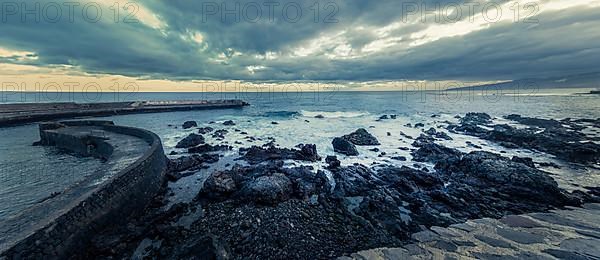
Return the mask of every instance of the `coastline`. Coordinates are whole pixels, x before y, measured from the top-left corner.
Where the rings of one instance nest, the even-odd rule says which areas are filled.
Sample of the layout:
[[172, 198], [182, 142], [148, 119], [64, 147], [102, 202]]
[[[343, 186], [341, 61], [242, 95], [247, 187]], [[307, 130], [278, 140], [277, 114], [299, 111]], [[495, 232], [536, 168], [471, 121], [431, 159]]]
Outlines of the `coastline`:
[[[134, 255], [175, 258], [198, 254], [227, 258], [305, 258], [334, 258], [373, 248], [405, 246], [416, 241], [413, 235], [438, 226], [445, 227], [480, 218], [500, 218], [513, 214], [528, 214], [598, 202], [598, 190], [593, 187], [580, 187], [584, 190], [565, 190], [548, 170], [563, 166], [521, 156], [513, 156], [499, 151], [492, 153], [481, 147], [482, 142], [469, 143], [471, 151], [459, 151], [447, 145], [464, 137], [522, 149], [541, 150], [565, 162], [594, 165], [598, 163], [598, 146], [580, 147], [573, 143], [594, 139], [582, 133], [584, 129], [599, 129], [598, 119], [543, 119], [512, 115], [494, 119], [485, 113], [467, 113], [450, 118], [432, 114], [430, 122], [410, 120], [402, 128], [412, 130], [402, 132], [390, 126], [406, 122], [394, 114], [383, 114], [360, 126], [335, 137], [327, 138], [326, 146], [333, 147], [332, 153], [297, 139], [298, 145], [279, 146], [279, 136], [256, 137], [236, 119], [204, 122], [190, 121], [168, 126], [171, 131], [178, 132], [176, 150], [168, 146], [168, 188], [152, 199], [152, 203], [140, 213], [126, 219], [127, 225], [105, 225], [76, 256], [83, 257], [130, 257]], [[304, 113], [306, 119], [297, 120], [308, 126], [331, 120], [347, 120], [346, 116], [370, 116], [358, 113]], [[198, 187], [191, 200], [180, 202], [172, 200], [180, 194], [179, 182]], [[281, 117], [275, 117], [268, 123], [271, 130], [287, 127]], [[399, 154], [390, 151], [389, 138], [400, 138], [405, 144], [394, 148]], [[290, 113], [277, 113], [270, 116], [298, 116]], [[353, 146], [359, 154], [360, 162], [355, 162]], [[589, 149], [594, 149], [590, 156], [581, 156]], [[517, 176], [514, 180], [504, 179], [504, 175]], [[340, 137], [342, 146], [331, 143]], [[522, 140], [540, 140], [536, 142], [526, 142]], [[566, 131], [568, 135], [556, 135]], [[472, 254], [467, 250], [461, 254]]]

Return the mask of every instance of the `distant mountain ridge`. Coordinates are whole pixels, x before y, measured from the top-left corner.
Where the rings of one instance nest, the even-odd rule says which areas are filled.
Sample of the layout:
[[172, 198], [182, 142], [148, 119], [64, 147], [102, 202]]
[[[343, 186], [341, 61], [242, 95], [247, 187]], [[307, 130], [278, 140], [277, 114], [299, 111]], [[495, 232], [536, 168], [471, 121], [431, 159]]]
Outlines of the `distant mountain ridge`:
[[447, 89], [451, 91], [454, 90], [503, 90], [526, 89], [532, 89], [536, 88], [541, 89], [566, 88], [583, 88], [600, 89], [600, 72], [589, 73], [549, 78], [538, 78], [520, 79], [507, 82], [498, 83], [475, 86], [453, 88]]

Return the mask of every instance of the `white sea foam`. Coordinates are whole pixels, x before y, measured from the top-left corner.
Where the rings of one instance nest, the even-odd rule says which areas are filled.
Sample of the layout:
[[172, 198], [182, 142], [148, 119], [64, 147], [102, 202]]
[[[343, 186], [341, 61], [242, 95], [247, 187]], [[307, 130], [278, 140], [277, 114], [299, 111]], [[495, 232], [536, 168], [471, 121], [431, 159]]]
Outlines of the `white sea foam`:
[[370, 115], [370, 113], [366, 112], [359, 111], [343, 112], [340, 111], [336, 112], [314, 111], [309, 111], [301, 110], [300, 114], [305, 117], [309, 117], [313, 118], [319, 115], [320, 115], [326, 118], [349, 118], [362, 117]]

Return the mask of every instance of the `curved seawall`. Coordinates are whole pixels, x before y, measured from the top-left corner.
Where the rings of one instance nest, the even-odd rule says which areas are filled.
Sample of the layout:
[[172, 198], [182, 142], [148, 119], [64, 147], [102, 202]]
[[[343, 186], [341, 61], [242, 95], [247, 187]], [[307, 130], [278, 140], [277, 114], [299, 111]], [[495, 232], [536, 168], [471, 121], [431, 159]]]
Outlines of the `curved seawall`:
[[[63, 258], [84, 246], [97, 230], [108, 225], [119, 224], [132, 214], [141, 211], [162, 188], [167, 164], [160, 138], [152, 132], [142, 129], [115, 125], [109, 121], [72, 121], [58, 123], [44, 124], [40, 126], [41, 145], [53, 145], [86, 156], [95, 156], [106, 160], [114, 166], [120, 166], [118, 172], [109, 176], [106, 180], [90, 189], [83, 187], [70, 188], [58, 196], [36, 206], [8, 223], [1, 231], [6, 232], [7, 239], [0, 241], [0, 258]], [[128, 142], [138, 144], [138, 149], [141, 155], [134, 162], [127, 165], [119, 165], [119, 151]], [[42, 216], [29, 223], [20, 223], [29, 214], [38, 214]], [[18, 228], [6, 228], [12, 224]], [[49, 207], [53, 212], [47, 212]], [[118, 141], [120, 145], [113, 145]]]

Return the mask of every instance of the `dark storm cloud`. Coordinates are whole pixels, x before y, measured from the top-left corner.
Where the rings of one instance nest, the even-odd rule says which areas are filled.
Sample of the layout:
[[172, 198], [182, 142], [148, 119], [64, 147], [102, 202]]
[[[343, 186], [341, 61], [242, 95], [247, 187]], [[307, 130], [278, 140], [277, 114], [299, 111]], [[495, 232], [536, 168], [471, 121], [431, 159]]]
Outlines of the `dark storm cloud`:
[[[450, 21], [436, 21], [430, 17], [423, 23], [419, 14], [407, 15], [407, 6], [415, 3], [429, 7], [459, 5], [463, 7], [461, 21], [468, 20], [467, 10], [461, 1], [419, 1], [413, 2], [392, 0], [370, 1], [319, 1], [317, 6], [313, 1], [278, 0], [274, 1], [205, 1], [177, 0], [167, 1], [151, 0], [138, 3], [145, 12], [139, 13], [138, 22], [125, 24], [122, 20], [127, 12], [122, 9], [117, 23], [108, 4], [102, 5], [103, 14], [99, 21], [91, 22], [82, 15], [81, 7], [89, 2], [81, 2], [74, 14], [72, 22], [67, 19], [64, 2], [54, 2], [63, 5], [61, 20], [55, 23], [44, 20], [44, 13], [40, 22], [29, 16], [23, 21], [20, 13], [13, 14], [4, 1], [2, 7], [0, 48], [32, 52], [36, 59], [18, 59], [14, 57], [0, 57], [0, 62], [19, 63], [43, 66], [50, 65], [71, 65], [85, 72], [114, 74], [155, 78], [194, 79], [290, 80], [462, 80], [497, 80], [594, 72], [600, 53], [596, 43], [600, 41], [600, 19], [597, 15], [600, 9], [581, 6], [564, 10], [544, 12], [537, 16], [538, 23], [531, 24], [509, 21], [490, 23], [489, 27], [453, 37], [443, 37], [415, 45], [413, 34]], [[236, 9], [234, 13], [222, 16], [223, 8]], [[15, 2], [20, 10], [22, 2], [30, 7], [35, 1]], [[297, 6], [303, 15], [297, 17]], [[39, 2], [43, 7], [47, 2]]]

